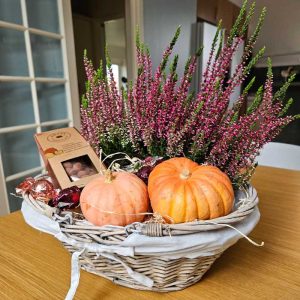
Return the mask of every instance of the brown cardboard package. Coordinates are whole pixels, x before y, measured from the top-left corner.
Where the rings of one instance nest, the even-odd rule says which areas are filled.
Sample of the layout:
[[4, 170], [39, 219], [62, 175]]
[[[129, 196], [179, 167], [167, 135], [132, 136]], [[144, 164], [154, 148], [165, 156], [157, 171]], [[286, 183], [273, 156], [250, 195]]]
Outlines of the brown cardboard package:
[[105, 169], [97, 156], [89, 144], [80, 134], [75, 128], [60, 128], [62, 129], [51, 130], [51, 131], [39, 133], [35, 135], [35, 139], [46, 167], [53, 180], [55, 186], [62, 189], [73, 186], [83, 187], [93, 179], [97, 177], [99, 173]]

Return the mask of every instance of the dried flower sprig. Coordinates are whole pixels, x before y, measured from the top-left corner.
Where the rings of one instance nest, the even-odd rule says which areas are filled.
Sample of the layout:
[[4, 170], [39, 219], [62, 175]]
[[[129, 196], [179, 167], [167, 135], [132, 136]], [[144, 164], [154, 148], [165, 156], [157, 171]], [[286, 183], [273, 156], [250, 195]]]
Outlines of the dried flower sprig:
[[245, 35], [255, 7], [254, 2], [247, 11], [247, 2], [246, 0], [224, 46], [222, 39], [221, 22], [219, 25], [212, 46], [207, 66], [204, 72], [200, 92], [196, 95], [190, 92], [192, 78], [196, 68], [197, 59], [201, 54], [202, 48], [193, 56], [188, 58], [184, 72], [180, 80], [177, 73], [178, 56], [176, 54], [169, 65], [169, 60], [180, 33], [180, 26], [163, 54], [161, 62], [153, 75], [151, 59], [148, 48], [140, 41], [138, 33], [136, 41], [138, 72], [136, 81], [129, 84], [127, 90], [123, 89], [120, 94], [117, 90], [108, 53], [106, 58], [107, 74], [105, 77], [102, 62], [96, 71], [89, 59], [84, 54], [84, 63], [87, 76], [86, 92], [82, 100], [81, 114], [82, 120], [81, 132], [99, 154], [100, 148], [107, 154], [122, 151], [131, 156], [137, 156], [143, 159], [148, 156], [171, 157], [184, 155], [200, 163], [209, 163], [217, 166], [228, 174], [236, 185], [247, 183], [255, 167], [255, 158], [264, 144], [272, 140], [286, 125], [300, 116], [285, 116], [293, 100], [284, 101], [286, 91], [295, 76], [290, 77], [282, 88], [273, 95], [273, 79], [270, 59], [266, 83], [258, 89], [254, 100], [243, 116], [239, 113], [250, 88], [254, 84], [255, 78], [250, 81], [232, 108], [228, 109], [230, 97], [236, 87], [243, 83], [258, 60], [264, 55], [264, 47], [251, 59], [251, 54], [264, 20], [266, 10], [263, 9], [254, 32], [247, 41], [241, 63], [237, 66], [232, 77], [228, 78], [229, 71], [233, 55], [245, 40]]

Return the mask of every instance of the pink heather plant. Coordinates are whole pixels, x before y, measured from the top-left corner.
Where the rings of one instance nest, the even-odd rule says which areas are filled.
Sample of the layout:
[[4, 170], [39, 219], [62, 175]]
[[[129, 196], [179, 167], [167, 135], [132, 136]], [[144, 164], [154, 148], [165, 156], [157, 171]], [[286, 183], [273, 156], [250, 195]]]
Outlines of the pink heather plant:
[[108, 73], [105, 77], [101, 62], [99, 70], [94, 69], [90, 60], [84, 54], [84, 63], [87, 76], [86, 92], [82, 100], [81, 114], [82, 120], [81, 132], [99, 154], [101, 148], [106, 155], [121, 151], [133, 156], [144, 158], [148, 156], [172, 157], [177, 156], [186, 156], [200, 163], [207, 163], [215, 165], [228, 174], [232, 181], [238, 185], [246, 183], [252, 174], [255, 167], [255, 158], [264, 144], [272, 140], [284, 127], [299, 116], [284, 116], [293, 100], [284, 101], [286, 91], [295, 76], [290, 78], [282, 88], [273, 95], [271, 62], [270, 61], [265, 85], [259, 88], [253, 102], [244, 115], [240, 115], [240, 110], [255, 79], [254, 77], [244, 89], [241, 96], [232, 108], [228, 109], [230, 97], [235, 88], [244, 82], [251, 69], [262, 56], [264, 52], [264, 47], [250, 60], [251, 53], [265, 17], [265, 9], [263, 9], [255, 30], [251, 37], [247, 40], [242, 62], [237, 66], [234, 74], [231, 78], [227, 77], [233, 55], [245, 37], [249, 23], [253, 14], [255, 4], [251, 5], [247, 14], [247, 1], [245, 1], [225, 45], [216, 43], [221, 32], [220, 23], [213, 43], [207, 67], [204, 73], [200, 92], [196, 95], [190, 92], [191, 81], [201, 49], [187, 61], [183, 76], [179, 81], [176, 71], [179, 56], [175, 55], [167, 73], [166, 69], [171, 53], [180, 33], [180, 28], [178, 28], [171, 42], [165, 51], [162, 60], [155, 73], [152, 75], [152, 63], [148, 49], [140, 41], [137, 34], [137, 51], [138, 75], [134, 84], [130, 83], [128, 89], [118, 93], [113, 75], [110, 60], [108, 55], [106, 61]]

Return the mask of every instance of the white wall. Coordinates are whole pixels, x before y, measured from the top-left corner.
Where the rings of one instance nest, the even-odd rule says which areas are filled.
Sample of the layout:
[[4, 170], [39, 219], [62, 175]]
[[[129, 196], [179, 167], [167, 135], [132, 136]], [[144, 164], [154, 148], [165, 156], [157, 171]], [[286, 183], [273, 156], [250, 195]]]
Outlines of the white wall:
[[118, 86], [120, 87], [122, 84], [121, 77], [127, 77], [126, 51], [125, 30], [125, 21], [124, 17], [119, 19], [111, 20], [104, 23], [105, 25], [105, 32], [106, 42], [111, 60], [112, 64], [118, 65], [119, 69], [119, 73], [117, 76], [119, 79]]
[[[272, 59], [274, 66], [293, 65], [300, 65], [300, 0], [256, 0], [256, 12], [253, 20], [257, 20], [259, 13], [264, 6], [267, 8], [267, 13], [264, 25], [254, 51], [255, 53], [264, 46], [266, 46], [265, 58], [260, 61], [256, 66], [266, 66], [266, 59], [269, 55]], [[237, 5], [241, 6], [243, 0], [229, 0]], [[255, 22], [252, 22], [248, 32], [251, 34], [255, 27]]]
[[179, 25], [181, 25], [181, 34], [173, 53], [179, 53], [178, 74], [182, 75], [184, 68], [185, 62], [189, 55], [195, 52], [195, 41], [196, 33], [195, 33], [197, 17], [197, 0], [144, 0], [143, 3], [144, 31], [144, 41], [149, 46], [153, 62], [154, 70], [157, 67], [161, 60], [163, 51], [167, 46], [176, 30]]
[[120, 65], [126, 64], [126, 53], [125, 30], [125, 22], [124, 18], [120, 18], [122, 19], [117, 19], [108, 21], [104, 23], [105, 25], [105, 29], [106, 45], [107, 45], [110, 57], [111, 57], [112, 63]]

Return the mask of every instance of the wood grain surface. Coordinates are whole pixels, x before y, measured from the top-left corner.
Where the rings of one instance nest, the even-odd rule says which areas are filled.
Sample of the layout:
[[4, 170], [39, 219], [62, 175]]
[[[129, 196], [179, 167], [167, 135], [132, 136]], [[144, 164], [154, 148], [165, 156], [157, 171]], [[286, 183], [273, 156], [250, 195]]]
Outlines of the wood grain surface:
[[[183, 299], [188, 300], [203, 299], [207, 300], [214, 299], [300, 299], [300, 172], [264, 167], [259, 167], [252, 181], [258, 191], [260, 200], [261, 221], [249, 236], [258, 242], [264, 241], [266, 246], [259, 248], [255, 247], [243, 239], [226, 251], [215, 263], [199, 283], [182, 291], [167, 293], [144, 292], [118, 286], [105, 279], [81, 270], [80, 282], [75, 299], [127, 300], [136, 299], [142, 300], [147, 299]], [[7, 216], [0, 218], [0, 299], [64, 299], [70, 285], [70, 255], [55, 238], [44, 233], [39, 232], [26, 225], [20, 212], [16, 212]]]

